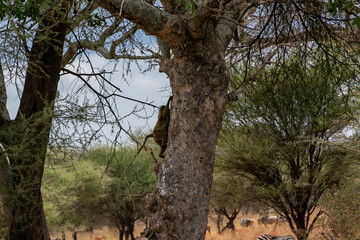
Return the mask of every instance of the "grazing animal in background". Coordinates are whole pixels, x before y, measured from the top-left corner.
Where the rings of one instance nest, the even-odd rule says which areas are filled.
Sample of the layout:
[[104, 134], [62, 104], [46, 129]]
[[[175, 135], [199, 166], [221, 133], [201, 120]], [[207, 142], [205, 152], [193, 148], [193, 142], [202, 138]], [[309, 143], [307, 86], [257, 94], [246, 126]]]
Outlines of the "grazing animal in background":
[[268, 234], [264, 234], [260, 236], [256, 239], [259, 240], [296, 240], [292, 235], [280, 236], [275, 236]]
[[267, 216], [263, 216], [258, 219], [258, 224], [265, 224], [263, 225], [277, 223], [278, 219], [278, 217], [276, 216], [269, 216], [265, 215]]
[[251, 221], [253, 220], [243, 218], [243, 219], [240, 220], [240, 225], [244, 227], [248, 227], [252, 225], [254, 222], [255, 221]]

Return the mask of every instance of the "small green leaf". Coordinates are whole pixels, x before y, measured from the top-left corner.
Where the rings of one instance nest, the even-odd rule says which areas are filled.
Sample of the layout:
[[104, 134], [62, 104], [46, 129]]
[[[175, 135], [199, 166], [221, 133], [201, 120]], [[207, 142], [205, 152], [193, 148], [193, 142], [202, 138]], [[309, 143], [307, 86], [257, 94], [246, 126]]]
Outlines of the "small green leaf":
[[195, 15], [195, 9], [196, 11], [195, 7], [195, 4], [192, 4], [192, 15]]
[[186, 1], [185, 4], [185, 9], [187, 10], [191, 9], [191, 7], [192, 5], [190, 1]]
[[331, 0], [330, 0], [326, 6], [327, 6], [328, 12], [333, 13], [331, 14], [335, 14], [337, 13], [336, 4]]
[[360, 17], [356, 17], [358, 18], [354, 18], [356, 19], [352, 21], [352, 25], [355, 25], [360, 28]]

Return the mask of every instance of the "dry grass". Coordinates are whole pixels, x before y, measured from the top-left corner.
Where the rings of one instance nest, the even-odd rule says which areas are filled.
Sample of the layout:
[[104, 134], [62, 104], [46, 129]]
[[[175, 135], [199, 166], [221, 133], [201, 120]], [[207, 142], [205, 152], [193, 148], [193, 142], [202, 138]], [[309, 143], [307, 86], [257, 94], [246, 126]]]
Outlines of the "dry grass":
[[[217, 232], [216, 224], [209, 218], [209, 225], [212, 232], [206, 234], [205, 240], [256, 240], [259, 235], [263, 234], [282, 235], [286, 235], [290, 234], [294, 236], [287, 223], [282, 223], [266, 225], [260, 224], [257, 223], [258, 215], [241, 215], [234, 221], [236, 230], [233, 232], [227, 230], [220, 235]], [[77, 236], [78, 236], [77, 240], [118, 240], [118, 234], [115, 229], [111, 229], [107, 227], [103, 227], [94, 229], [93, 233], [87, 232], [79, 232]], [[244, 227], [240, 226], [240, 218], [245, 218], [250, 219], [254, 221], [253, 225], [249, 227]], [[145, 228], [144, 224], [138, 223], [135, 228], [134, 236], [139, 236], [140, 232]], [[318, 230], [315, 229], [313, 234], [310, 237], [310, 239], [316, 239], [315, 237]], [[72, 235], [69, 231], [66, 236], [68, 240], [72, 239]], [[60, 237], [60, 234], [54, 234], [53, 237]]]
[[[212, 233], [207, 233], [205, 240], [256, 240], [258, 236], [262, 234], [283, 235], [292, 234], [291, 230], [286, 223], [282, 223], [266, 225], [257, 223], [258, 215], [239, 215], [234, 223], [236, 231], [232, 232], [230, 230], [226, 230], [225, 232], [220, 235], [217, 232], [216, 224], [210, 220], [209, 221], [210, 228]], [[240, 226], [240, 218], [245, 218], [253, 220], [254, 222], [250, 227], [244, 227]]]

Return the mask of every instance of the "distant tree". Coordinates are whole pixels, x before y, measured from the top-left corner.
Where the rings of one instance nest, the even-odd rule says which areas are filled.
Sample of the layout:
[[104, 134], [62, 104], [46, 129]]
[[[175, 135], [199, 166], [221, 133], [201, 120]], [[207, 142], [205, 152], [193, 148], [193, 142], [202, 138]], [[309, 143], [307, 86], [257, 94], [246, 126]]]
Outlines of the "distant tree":
[[[104, 208], [101, 202], [104, 196], [104, 192], [100, 182], [104, 169], [97, 171], [92, 171], [98, 167], [90, 160], [76, 158], [72, 162], [68, 159], [58, 164], [54, 164], [50, 167], [45, 168], [42, 192], [43, 192], [45, 211], [50, 230], [54, 232], [61, 232], [72, 231], [76, 236], [76, 231], [82, 228], [87, 228], [93, 226], [101, 226], [108, 222], [106, 214], [104, 214]], [[103, 182], [108, 181], [104, 177]]]
[[[244, 204], [249, 198], [248, 190], [249, 186], [246, 185], [248, 181], [240, 176], [227, 174], [227, 171], [221, 171], [219, 168], [215, 167], [215, 171], [213, 181], [211, 193], [210, 203], [218, 219], [217, 222], [218, 233], [222, 233], [227, 229], [235, 230], [234, 220], [235, 220]], [[218, 221], [224, 217], [227, 219], [227, 223], [222, 228], [221, 225], [222, 221]]]
[[319, 51], [315, 51], [311, 58], [302, 52], [295, 52], [286, 58], [276, 67], [269, 68], [259, 75], [257, 82], [250, 87], [239, 103], [233, 104], [227, 116], [227, 123], [224, 128], [225, 136], [220, 143], [219, 158], [221, 168], [235, 175], [245, 176], [253, 182], [257, 198], [273, 208], [287, 219], [292, 230], [299, 239], [307, 239], [318, 218], [323, 212], [319, 205], [319, 200], [326, 190], [340, 182], [349, 167], [351, 155], [347, 152], [346, 144], [351, 144], [342, 138], [343, 134], [351, 124], [353, 117], [358, 111], [358, 99], [356, 95], [357, 81], [355, 72]]
[[153, 164], [151, 156], [145, 152], [136, 156], [136, 149], [129, 147], [122, 147], [112, 153], [103, 148], [93, 149], [84, 157], [94, 162], [106, 169], [105, 174], [110, 180], [103, 185], [105, 194], [102, 200], [103, 208], [109, 215], [109, 222], [117, 228], [119, 232], [119, 240], [128, 239], [134, 240], [134, 224], [136, 220], [145, 217], [145, 202], [143, 199], [146, 195], [154, 191], [156, 184], [156, 177], [152, 168]]

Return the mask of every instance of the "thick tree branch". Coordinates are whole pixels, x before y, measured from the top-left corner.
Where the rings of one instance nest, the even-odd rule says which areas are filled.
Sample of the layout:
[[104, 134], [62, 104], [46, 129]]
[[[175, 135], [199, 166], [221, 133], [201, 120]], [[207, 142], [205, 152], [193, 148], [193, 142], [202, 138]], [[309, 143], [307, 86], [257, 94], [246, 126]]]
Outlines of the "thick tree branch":
[[121, 17], [129, 20], [135, 23], [142, 29], [149, 34], [157, 36], [164, 40], [166, 39], [169, 46], [180, 46], [186, 37], [185, 32], [185, 21], [180, 17], [161, 10], [158, 8], [142, 0], [104, 0], [106, 1], [101, 1], [100, 5], [105, 9], [115, 15], [121, 13]]
[[172, 0], [160, 0], [162, 5], [163, 6], [165, 11], [171, 13], [175, 13], [176, 7], [177, 9], [178, 3], [176, 1]]
[[170, 48], [161, 38], [157, 37], [157, 40], [159, 48], [161, 55], [161, 57], [168, 59], [170, 59]]
[[112, 42], [109, 50], [105, 47], [106, 39], [110, 37], [117, 31], [118, 31], [117, 27], [120, 21], [119, 17], [119, 21], [115, 21], [109, 28], [105, 29], [97, 41], [81, 40], [77, 40], [76, 42], [70, 43], [68, 49], [63, 56], [62, 67], [63, 68], [73, 59], [79, 49], [85, 49], [92, 50], [97, 52], [105, 58], [108, 59], [126, 59], [141, 60], [154, 59], [159, 58], [158, 54], [153, 54], [145, 56], [138, 56], [127, 54], [116, 54], [115, 51], [117, 46], [123, 43], [128, 39], [134, 35], [138, 28], [134, 26], [126, 32], [119, 38]]

